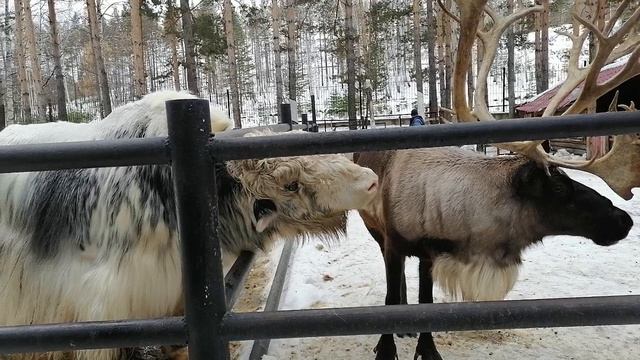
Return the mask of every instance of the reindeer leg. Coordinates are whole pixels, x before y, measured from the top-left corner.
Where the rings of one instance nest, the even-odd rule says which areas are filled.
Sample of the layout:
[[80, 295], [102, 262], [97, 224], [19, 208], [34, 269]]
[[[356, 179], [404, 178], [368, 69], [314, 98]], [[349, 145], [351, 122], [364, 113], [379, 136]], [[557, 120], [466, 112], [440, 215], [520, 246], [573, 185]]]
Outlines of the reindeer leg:
[[[407, 297], [407, 291], [406, 278], [404, 269], [404, 265], [403, 263], [402, 277], [401, 288], [400, 299], [401, 297], [400, 304], [408, 304]], [[409, 337], [413, 338], [417, 336], [417, 334], [415, 333], [404, 333], [400, 334], [396, 334], [399, 338]]]
[[[431, 258], [421, 257], [419, 265], [419, 303], [433, 303], [433, 282], [431, 272], [433, 263]], [[443, 360], [436, 348], [431, 332], [421, 333], [420, 334], [414, 356], [414, 360]]]
[[[386, 274], [387, 292], [385, 301], [385, 305], [396, 305], [401, 303], [402, 275], [404, 271], [404, 263], [405, 257], [396, 253], [389, 247], [385, 247], [383, 253], [384, 257]], [[393, 334], [383, 334], [374, 350], [376, 354], [376, 360], [395, 360], [397, 357], [397, 350], [394, 341]]]

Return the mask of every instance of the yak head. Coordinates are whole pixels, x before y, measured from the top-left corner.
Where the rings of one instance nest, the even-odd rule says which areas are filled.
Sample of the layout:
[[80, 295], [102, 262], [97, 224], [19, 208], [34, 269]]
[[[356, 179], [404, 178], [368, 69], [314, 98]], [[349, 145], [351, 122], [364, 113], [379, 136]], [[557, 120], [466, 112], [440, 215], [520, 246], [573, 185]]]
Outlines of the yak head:
[[242, 184], [242, 188], [253, 201], [253, 224], [259, 233], [267, 231], [289, 238], [313, 235], [332, 239], [345, 232], [347, 211], [353, 209], [362, 209], [371, 202], [378, 188], [378, 177], [373, 171], [355, 164], [343, 155], [314, 155], [250, 160], [227, 161], [227, 169], [230, 175], [238, 180]]

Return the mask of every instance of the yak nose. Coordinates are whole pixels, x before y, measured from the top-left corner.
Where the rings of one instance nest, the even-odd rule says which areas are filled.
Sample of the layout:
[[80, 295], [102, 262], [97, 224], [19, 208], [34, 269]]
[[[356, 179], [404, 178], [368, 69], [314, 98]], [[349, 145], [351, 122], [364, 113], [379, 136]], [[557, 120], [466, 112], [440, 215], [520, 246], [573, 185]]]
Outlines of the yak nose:
[[378, 188], [379, 182], [378, 176], [371, 169], [365, 168], [364, 167], [365, 172], [361, 176], [361, 181], [363, 181], [363, 185], [365, 185], [366, 192], [372, 194], [376, 192]]
[[374, 193], [377, 191], [378, 187], [378, 179], [374, 179], [370, 184], [367, 190], [368, 193]]

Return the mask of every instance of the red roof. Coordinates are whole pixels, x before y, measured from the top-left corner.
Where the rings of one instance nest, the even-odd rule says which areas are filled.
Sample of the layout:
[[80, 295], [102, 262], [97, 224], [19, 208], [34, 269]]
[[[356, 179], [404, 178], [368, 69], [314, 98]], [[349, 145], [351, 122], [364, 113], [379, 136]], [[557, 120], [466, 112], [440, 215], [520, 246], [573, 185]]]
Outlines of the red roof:
[[[556, 94], [562, 84], [561, 84], [541, 94], [537, 97], [529, 102], [528, 102], [516, 107], [516, 110], [525, 113], [536, 113], [544, 111], [550, 101]], [[598, 84], [604, 83], [615, 76], [619, 72], [621, 71], [625, 64], [619, 65], [605, 69], [600, 72], [597, 80]], [[562, 109], [571, 103], [576, 100], [582, 88], [583, 82], [568, 95], [559, 104], [558, 109]]]

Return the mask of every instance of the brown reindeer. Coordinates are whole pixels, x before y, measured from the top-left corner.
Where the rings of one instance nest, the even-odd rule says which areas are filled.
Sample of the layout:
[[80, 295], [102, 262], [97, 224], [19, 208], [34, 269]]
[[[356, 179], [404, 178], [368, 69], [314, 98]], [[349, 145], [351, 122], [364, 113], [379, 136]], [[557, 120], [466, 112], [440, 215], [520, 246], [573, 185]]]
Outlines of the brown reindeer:
[[[432, 289], [434, 280], [452, 297], [467, 300], [501, 300], [510, 291], [516, 280], [523, 250], [549, 235], [576, 235], [592, 239], [596, 244], [604, 246], [611, 245], [626, 237], [633, 223], [629, 215], [612, 204], [608, 199], [589, 188], [571, 179], [555, 166], [549, 168], [550, 176], [537, 164], [523, 156], [489, 157], [457, 148], [437, 148], [363, 153], [353, 155], [357, 164], [371, 168], [378, 175], [380, 187], [373, 203], [360, 213], [368, 230], [380, 246], [384, 258], [387, 280], [386, 305], [407, 303], [404, 275], [404, 260], [406, 256], [418, 256], [420, 260], [419, 303], [433, 303]], [[424, 359], [441, 359], [435, 347], [430, 333], [422, 333], [419, 340], [415, 355]], [[376, 349], [376, 359], [393, 359], [397, 355], [392, 335], [382, 335]]]
[[[579, 169], [599, 176], [621, 197], [628, 200], [633, 196], [631, 189], [640, 185], [640, 142], [635, 134], [615, 136], [612, 150], [602, 158], [578, 162], [559, 159], [545, 152], [539, 140], [494, 144], [522, 155], [508, 158], [490, 158], [453, 148], [391, 151], [354, 154], [354, 161], [375, 171], [380, 181], [380, 190], [373, 205], [360, 212], [369, 231], [379, 244], [383, 253], [387, 278], [386, 304], [407, 303], [404, 276], [404, 260], [406, 256], [420, 256], [419, 302], [433, 302], [432, 287], [434, 279], [450, 294], [465, 300], [502, 299], [515, 283], [522, 250], [552, 234], [581, 235], [600, 245], [611, 245], [625, 237], [632, 226], [632, 219], [608, 200], [591, 189], [570, 179], [558, 167]], [[567, 78], [544, 112], [544, 116], [554, 115], [562, 100], [582, 83], [579, 97], [564, 114], [581, 114], [600, 97], [640, 72], [640, 33], [635, 25], [640, 19], [640, 8], [629, 6], [630, 0], [623, 0], [602, 27], [596, 26], [583, 16], [586, 5], [580, 2], [576, 4], [572, 34], [565, 34], [574, 42], [570, 51]], [[458, 16], [439, 2], [444, 11], [460, 24], [457, 53], [453, 77], [453, 112], [458, 122], [493, 121], [486, 99], [488, 74], [496, 54], [501, 35], [517, 20], [543, 9], [539, 5], [528, 7], [520, 2], [516, 12], [503, 16], [487, 4], [489, 0], [457, 0]], [[472, 49], [476, 40], [482, 43], [483, 50], [472, 110], [467, 101], [467, 73], [471, 63]], [[419, 339], [414, 358], [441, 359], [430, 333], [422, 333]], [[624, 55], [630, 55], [628, 62], [618, 74], [603, 84], [596, 81], [601, 68]], [[396, 353], [393, 335], [387, 334], [381, 337], [376, 349], [376, 359], [395, 359]], [[584, 42], [591, 32], [598, 45], [595, 55], [587, 66], [580, 66], [579, 57]]]

